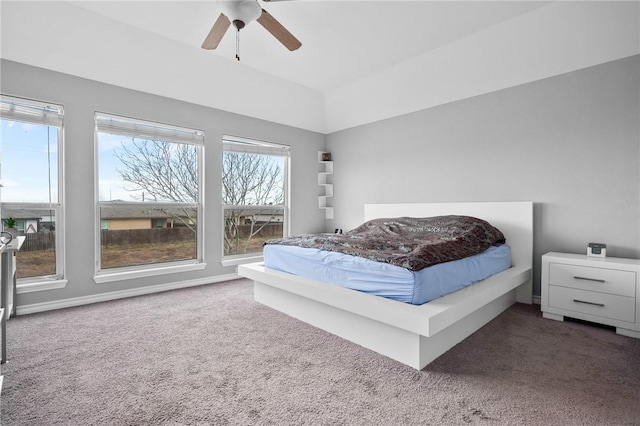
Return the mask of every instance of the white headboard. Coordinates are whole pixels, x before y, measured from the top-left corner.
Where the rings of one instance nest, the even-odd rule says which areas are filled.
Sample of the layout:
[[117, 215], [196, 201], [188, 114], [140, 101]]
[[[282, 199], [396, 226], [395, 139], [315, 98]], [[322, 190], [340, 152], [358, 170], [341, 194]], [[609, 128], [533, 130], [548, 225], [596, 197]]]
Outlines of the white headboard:
[[427, 217], [449, 215], [463, 215], [476, 217], [485, 220], [502, 231], [506, 238], [507, 244], [512, 248], [512, 266], [526, 266], [531, 268], [533, 256], [533, 203], [528, 201], [520, 202], [481, 202], [459, 203], [421, 203], [387, 204], [365, 204], [364, 219], [366, 221], [377, 218], [387, 218], [407, 216], [412, 217]]

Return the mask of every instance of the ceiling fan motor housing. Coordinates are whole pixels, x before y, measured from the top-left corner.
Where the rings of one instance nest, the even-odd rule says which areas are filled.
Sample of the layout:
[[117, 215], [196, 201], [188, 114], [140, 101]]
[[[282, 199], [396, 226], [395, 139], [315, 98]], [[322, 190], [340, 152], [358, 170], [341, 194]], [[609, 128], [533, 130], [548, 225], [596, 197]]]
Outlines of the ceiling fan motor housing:
[[262, 8], [256, 0], [218, 0], [218, 3], [222, 11], [229, 19], [238, 30], [242, 29], [249, 23], [259, 18], [262, 13]]

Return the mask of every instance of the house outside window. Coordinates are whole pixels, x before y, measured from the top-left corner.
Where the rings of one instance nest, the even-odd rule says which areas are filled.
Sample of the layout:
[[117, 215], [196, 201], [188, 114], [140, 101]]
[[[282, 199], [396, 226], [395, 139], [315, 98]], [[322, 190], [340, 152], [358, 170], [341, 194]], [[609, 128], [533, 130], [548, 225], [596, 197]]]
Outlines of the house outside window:
[[263, 242], [272, 238], [280, 238], [288, 234], [289, 200], [289, 170], [290, 152], [289, 146], [224, 135], [223, 140], [222, 194], [223, 214], [223, 253], [225, 260], [261, 255]]
[[0, 100], [2, 165], [1, 170], [2, 186], [2, 204], [1, 213], [3, 230], [8, 217], [15, 219], [18, 232], [26, 239], [16, 260], [16, 272], [19, 284], [52, 282], [64, 279], [64, 252], [63, 173], [63, 122], [64, 112], [62, 106], [36, 101], [1, 95]]
[[172, 266], [202, 263], [203, 244], [202, 237], [202, 196], [204, 135], [201, 131], [111, 115], [96, 113], [96, 186], [97, 202], [96, 225], [97, 238], [96, 257], [96, 275], [127, 271], [143, 271]]

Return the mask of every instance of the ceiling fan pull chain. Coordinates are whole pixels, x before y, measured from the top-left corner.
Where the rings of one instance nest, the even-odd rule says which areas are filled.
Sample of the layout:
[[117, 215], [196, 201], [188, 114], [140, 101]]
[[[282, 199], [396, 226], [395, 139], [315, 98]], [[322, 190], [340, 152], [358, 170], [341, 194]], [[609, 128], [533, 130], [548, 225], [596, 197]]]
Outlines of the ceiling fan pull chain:
[[240, 31], [239, 27], [236, 31], [236, 58], [239, 62], [240, 61], [239, 50], [239, 35]]

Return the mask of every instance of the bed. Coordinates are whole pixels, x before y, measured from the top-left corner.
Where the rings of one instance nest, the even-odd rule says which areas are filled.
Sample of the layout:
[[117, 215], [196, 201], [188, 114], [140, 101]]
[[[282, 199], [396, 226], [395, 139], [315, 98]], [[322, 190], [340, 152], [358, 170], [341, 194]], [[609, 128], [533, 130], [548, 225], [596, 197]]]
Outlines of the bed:
[[254, 280], [254, 298], [258, 302], [417, 369], [421, 369], [481, 327], [516, 302], [531, 303], [532, 297], [531, 281], [533, 234], [533, 207], [531, 202], [491, 202], [487, 203], [426, 203], [404, 204], [365, 204], [364, 221], [384, 217], [424, 217], [450, 215], [466, 215], [484, 219], [502, 231], [511, 249], [512, 264], [511, 268], [455, 292], [421, 305], [414, 305], [341, 287], [267, 268], [260, 262], [238, 266], [238, 275]]

